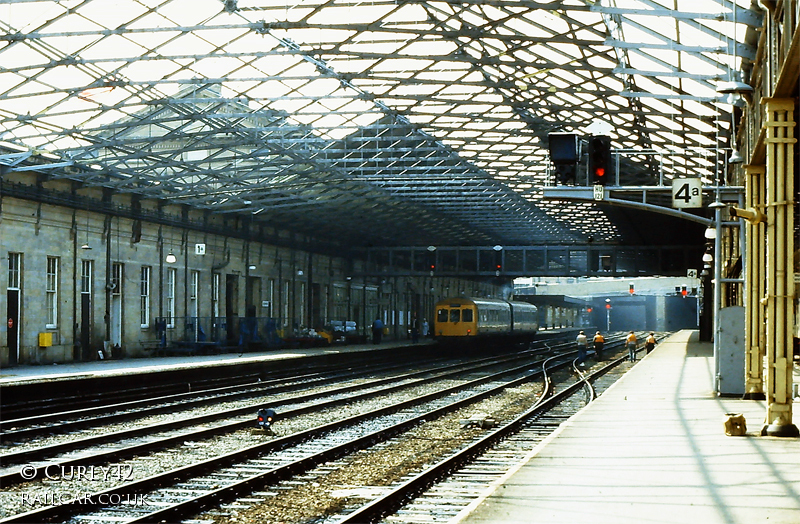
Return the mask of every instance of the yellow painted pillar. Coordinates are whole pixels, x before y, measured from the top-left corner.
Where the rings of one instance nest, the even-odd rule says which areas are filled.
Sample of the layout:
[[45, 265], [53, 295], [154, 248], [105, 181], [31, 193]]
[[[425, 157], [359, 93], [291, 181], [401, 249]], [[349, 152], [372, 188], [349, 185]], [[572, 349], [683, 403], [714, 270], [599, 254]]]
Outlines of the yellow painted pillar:
[[766, 375], [767, 415], [761, 435], [799, 437], [800, 432], [792, 422], [792, 364], [793, 352], [792, 341], [794, 284], [793, 255], [794, 156], [793, 151], [795, 123], [793, 119], [794, 103], [793, 99], [776, 99], [768, 98], [763, 100], [766, 110], [764, 122], [766, 151], [765, 204], [767, 220], [766, 233], [766, 344], [767, 364]]
[[[745, 327], [746, 361], [745, 374], [745, 399], [754, 400], [765, 400], [764, 385], [765, 328], [764, 309], [762, 302], [764, 295], [764, 272], [766, 245], [764, 224], [760, 221], [745, 220], [745, 247], [746, 252], [745, 287], [746, 322]], [[745, 189], [745, 208], [754, 210], [760, 214], [764, 214], [764, 183], [766, 167], [750, 165], [745, 167], [746, 176]]]

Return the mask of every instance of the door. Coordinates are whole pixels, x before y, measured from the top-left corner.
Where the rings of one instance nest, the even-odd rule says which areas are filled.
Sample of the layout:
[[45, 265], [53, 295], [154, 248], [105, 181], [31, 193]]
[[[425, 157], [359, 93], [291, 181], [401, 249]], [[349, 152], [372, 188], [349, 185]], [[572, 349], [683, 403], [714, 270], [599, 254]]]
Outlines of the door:
[[80, 326], [80, 342], [81, 354], [79, 358], [80, 360], [87, 361], [92, 360], [91, 337], [91, 332], [93, 328], [91, 318], [91, 295], [88, 293], [83, 293], [80, 295], [81, 299], [81, 308], [80, 313], [81, 317]]
[[7, 344], [9, 352], [9, 366], [13, 366], [17, 365], [19, 357], [19, 295], [20, 293], [18, 289], [9, 289], [7, 292]]
[[309, 303], [309, 311], [310, 317], [308, 321], [308, 326], [312, 328], [322, 328], [321, 315], [321, 309], [322, 305], [321, 294], [321, 285], [317, 283], [312, 283], [309, 288], [310, 292]]
[[110, 342], [112, 347], [116, 345], [122, 346], [122, 336], [123, 314], [122, 301], [123, 265], [119, 263], [112, 263], [112, 279], [110, 285]]
[[226, 274], [226, 294], [225, 298], [226, 326], [227, 330], [226, 337], [227, 345], [232, 346], [237, 346], [239, 342], [238, 321], [239, 323], [238, 306], [238, 275], [232, 274]]

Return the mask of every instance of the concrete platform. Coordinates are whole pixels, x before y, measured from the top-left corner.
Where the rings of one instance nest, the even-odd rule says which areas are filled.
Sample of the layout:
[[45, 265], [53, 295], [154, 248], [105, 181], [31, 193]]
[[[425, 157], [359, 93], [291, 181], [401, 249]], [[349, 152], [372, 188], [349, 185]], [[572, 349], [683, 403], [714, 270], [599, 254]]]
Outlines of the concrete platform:
[[[759, 436], [766, 413], [766, 402], [715, 397], [713, 390], [713, 345], [697, 341], [697, 331], [681, 331], [664, 341], [610, 389], [560, 427], [556, 433], [532, 450], [528, 461], [494, 485], [486, 496], [463, 511], [452, 523], [599, 524], [723, 524], [800, 524], [800, 439]], [[728, 412], [744, 413], [747, 424], [746, 436], [725, 436], [723, 421]], [[794, 423], [800, 423], [800, 404], [795, 398]]]
[[7, 368], [0, 368], [0, 387], [9, 385], [81, 378], [110, 377], [121, 375], [156, 373], [172, 370], [238, 365], [250, 363], [260, 363], [273, 361], [358, 352], [365, 352], [405, 347], [416, 347], [433, 344], [433, 340], [425, 339], [416, 344], [409, 342], [388, 342], [381, 344], [335, 345], [311, 348], [276, 349], [261, 352], [231, 353], [213, 355], [169, 356], [83, 362], [43, 365], [23, 365]]
[[[0, 387], [46, 381], [104, 377], [123, 375], [156, 373], [174, 370], [210, 367], [232, 366], [250, 363], [256, 363], [348, 353], [436, 346], [433, 338], [421, 338], [417, 343], [407, 340], [387, 340], [380, 344], [335, 344], [327, 346], [300, 348], [284, 348], [242, 353], [234, 351], [227, 353], [208, 355], [184, 355], [156, 356], [140, 358], [111, 359], [86, 362], [77, 362], [57, 364], [21, 365], [10, 367], [0, 367]], [[557, 337], [567, 333], [573, 333], [577, 328], [542, 330], [538, 338]]]

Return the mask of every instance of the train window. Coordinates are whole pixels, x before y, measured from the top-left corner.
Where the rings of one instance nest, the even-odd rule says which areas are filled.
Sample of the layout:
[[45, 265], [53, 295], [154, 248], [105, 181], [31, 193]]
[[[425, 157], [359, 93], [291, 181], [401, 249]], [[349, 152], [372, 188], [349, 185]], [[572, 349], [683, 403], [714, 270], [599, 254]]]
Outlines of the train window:
[[473, 311], [470, 309], [464, 309], [462, 317], [464, 322], [473, 322]]
[[447, 322], [448, 318], [448, 310], [443, 308], [437, 311], [437, 322]]
[[460, 314], [461, 310], [459, 309], [451, 309], [450, 312], [450, 322], [459, 322], [460, 320]]

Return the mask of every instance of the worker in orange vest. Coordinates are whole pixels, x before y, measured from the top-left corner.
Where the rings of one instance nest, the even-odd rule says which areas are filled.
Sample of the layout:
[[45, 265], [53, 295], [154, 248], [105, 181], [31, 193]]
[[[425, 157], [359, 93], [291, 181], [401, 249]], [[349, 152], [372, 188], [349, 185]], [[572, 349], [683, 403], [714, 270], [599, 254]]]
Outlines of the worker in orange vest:
[[630, 331], [626, 339], [626, 345], [628, 349], [629, 353], [629, 359], [632, 363], [636, 361], [636, 352], [637, 340], [636, 336], [633, 331]]
[[602, 360], [602, 353], [604, 346], [604, 338], [600, 332], [601, 331], [597, 331], [593, 339], [595, 354], [597, 361]]
[[653, 332], [650, 332], [648, 336], [645, 341], [645, 344], [646, 354], [649, 354], [654, 348], [656, 344], [656, 339]]

